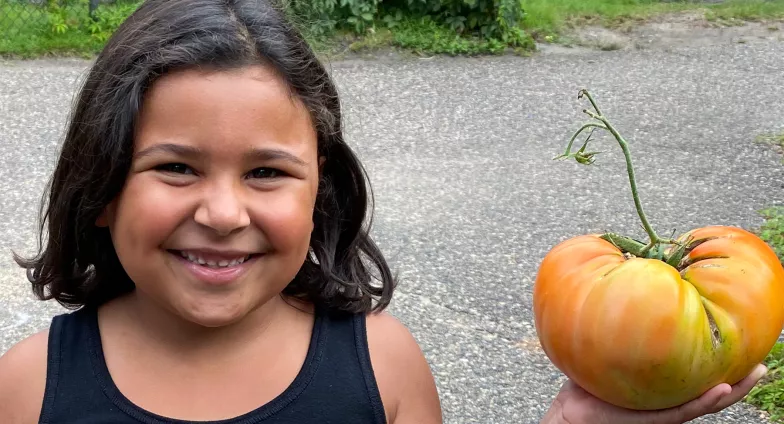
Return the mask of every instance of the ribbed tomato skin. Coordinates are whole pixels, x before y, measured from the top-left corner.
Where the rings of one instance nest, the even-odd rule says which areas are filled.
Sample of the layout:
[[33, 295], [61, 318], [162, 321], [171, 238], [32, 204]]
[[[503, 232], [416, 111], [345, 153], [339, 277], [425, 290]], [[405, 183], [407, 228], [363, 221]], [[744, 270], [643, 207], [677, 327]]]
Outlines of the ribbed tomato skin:
[[[733, 384], [748, 374], [754, 366], [764, 360], [784, 328], [784, 268], [771, 248], [752, 233], [736, 227], [712, 226], [694, 230], [681, 236], [703, 241], [684, 258], [690, 264], [680, 271], [658, 259], [626, 258], [618, 248], [596, 235], [577, 236], [558, 244], [543, 259], [536, 278], [533, 298], [536, 329], [543, 349], [554, 365], [589, 393], [618, 406], [640, 410], [652, 410], [677, 406], [697, 397], [712, 387], [723, 382]], [[712, 335], [711, 317], [715, 323], [716, 337]]]

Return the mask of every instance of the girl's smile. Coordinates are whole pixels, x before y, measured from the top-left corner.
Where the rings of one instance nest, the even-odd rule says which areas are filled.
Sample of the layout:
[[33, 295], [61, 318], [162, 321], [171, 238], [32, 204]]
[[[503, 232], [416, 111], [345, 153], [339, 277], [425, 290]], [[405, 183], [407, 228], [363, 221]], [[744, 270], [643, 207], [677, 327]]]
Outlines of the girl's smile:
[[174, 264], [183, 268], [199, 281], [209, 285], [225, 285], [230, 284], [245, 275], [248, 269], [260, 259], [263, 254], [259, 253], [242, 253], [234, 251], [218, 251], [199, 249], [190, 249], [186, 250], [167, 250], [175, 259]]

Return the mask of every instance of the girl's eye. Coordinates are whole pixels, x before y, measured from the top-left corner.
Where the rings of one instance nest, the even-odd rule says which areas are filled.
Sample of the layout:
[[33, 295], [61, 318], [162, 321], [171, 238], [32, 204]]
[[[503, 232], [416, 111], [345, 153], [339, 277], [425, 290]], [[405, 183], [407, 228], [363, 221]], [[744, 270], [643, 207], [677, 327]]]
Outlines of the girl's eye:
[[167, 164], [159, 165], [156, 169], [166, 172], [174, 173], [179, 174], [193, 174], [191, 168], [184, 164], [180, 163], [169, 163]]
[[283, 172], [276, 169], [270, 168], [257, 168], [250, 172], [250, 176], [253, 178], [263, 179], [268, 178], [273, 178], [278, 177], [283, 175]]

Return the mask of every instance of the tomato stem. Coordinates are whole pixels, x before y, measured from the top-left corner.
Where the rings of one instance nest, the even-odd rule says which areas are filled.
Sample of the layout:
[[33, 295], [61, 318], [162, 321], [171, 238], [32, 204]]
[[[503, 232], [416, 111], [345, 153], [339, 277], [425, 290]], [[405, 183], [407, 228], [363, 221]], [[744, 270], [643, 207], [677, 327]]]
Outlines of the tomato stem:
[[585, 152], [590, 136], [583, 146], [578, 152], [572, 153], [571, 149], [574, 141], [581, 132], [588, 128], [599, 128], [607, 130], [612, 134], [619, 144], [624, 153], [631, 190], [637, 212], [645, 231], [650, 238], [650, 242], [637, 252], [629, 252], [639, 256], [648, 256], [651, 254], [658, 255], [657, 249], [651, 250], [656, 246], [662, 244], [678, 244], [674, 239], [664, 239], [659, 236], [651, 226], [643, 209], [638, 190], [635, 174], [628, 143], [620, 134], [610, 122], [607, 118], [602, 115], [593, 98], [587, 90], [583, 89], [578, 93], [578, 98], [587, 97], [594, 109], [595, 113], [587, 109], [582, 110], [589, 116], [602, 124], [592, 123], [584, 124], [571, 138], [564, 154], [560, 155], [555, 159], [564, 158], [575, 158], [579, 163], [589, 164], [593, 164], [593, 157], [597, 152]]
[[605, 233], [599, 237], [611, 243], [621, 251], [630, 253], [635, 256], [643, 256], [642, 253], [643, 248], [646, 246], [645, 244], [627, 237], [611, 233]]

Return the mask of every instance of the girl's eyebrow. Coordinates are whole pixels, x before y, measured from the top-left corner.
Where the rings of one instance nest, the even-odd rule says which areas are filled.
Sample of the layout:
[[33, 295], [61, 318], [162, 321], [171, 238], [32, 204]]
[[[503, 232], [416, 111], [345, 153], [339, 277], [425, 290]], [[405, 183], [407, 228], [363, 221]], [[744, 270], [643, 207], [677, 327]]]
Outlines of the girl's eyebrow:
[[247, 158], [252, 160], [265, 161], [282, 160], [291, 162], [299, 166], [307, 166], [307, 163], [302, 159], [293, 154], [281, 149], [272, 149], [254, 148], [246, 154]]
[[195, 148], [195, 147], [171, 143], [163, 143], [161, 144], [157, 144], [143, 150], [134, 154], [134, 159], [139, 159], [144, 157], [151, 156], [157, 153], [167, 153], [178, 156], [183, 156], [191, 158], [198, 157], [202, 153], [201, 149]]
[[[199, 156], [204, 152], [200, 149], [195, 147], [179, 144], [171, 143], [157, 144], [134, 154], [134, 159], [138, 159], [160, 153], [168, 153], [177, 156], [181, 156], [193, 159]], [[304, 160], [284, 150], [276, 149], [253, 148], [245, 155], [247, 159], [252, 160], [262, 161], [283, 160], [288, 161], [300, 166], [306, 166], [307, 164]]]

